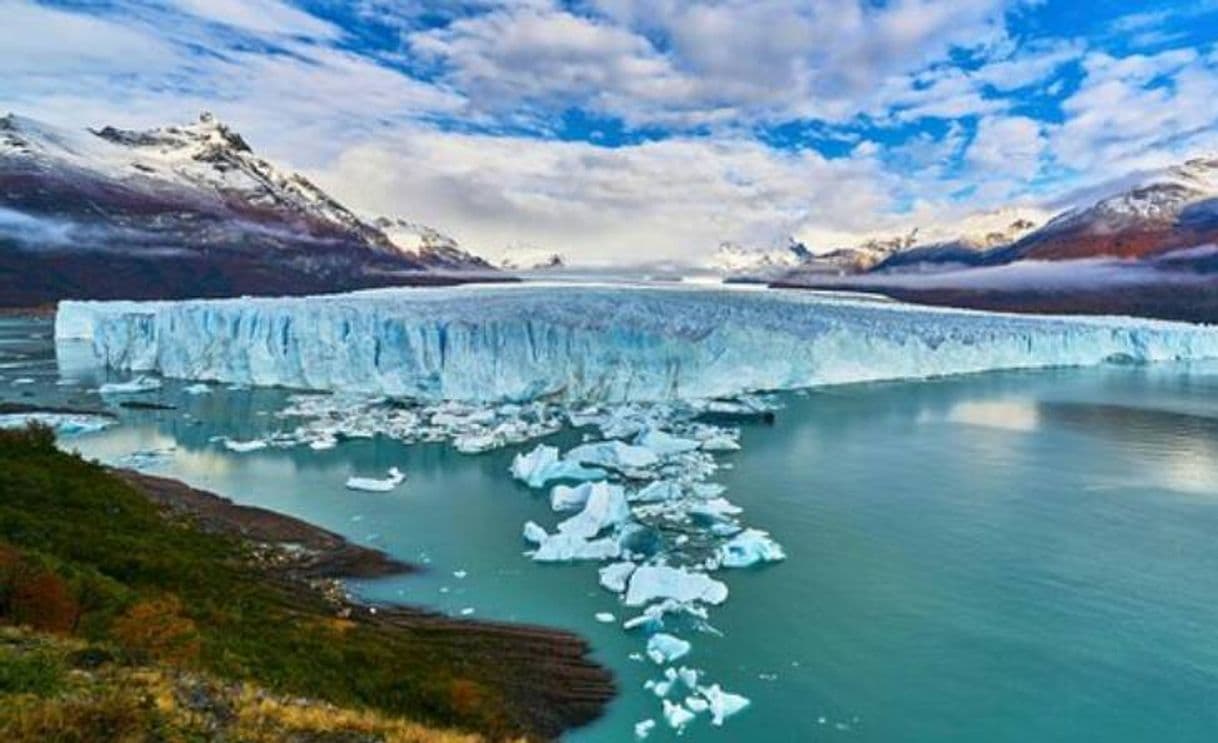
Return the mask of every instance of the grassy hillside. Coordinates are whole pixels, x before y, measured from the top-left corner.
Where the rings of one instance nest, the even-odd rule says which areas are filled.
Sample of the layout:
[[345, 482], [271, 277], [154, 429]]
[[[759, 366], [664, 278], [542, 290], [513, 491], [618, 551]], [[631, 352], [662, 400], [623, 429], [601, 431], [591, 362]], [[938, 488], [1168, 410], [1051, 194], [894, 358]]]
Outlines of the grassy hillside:
[[537, 670], [509, 668], [495, 662], [504, 641], [422, 624], [412, 627], [343, 618], [321, 592], [310, 590], [254, 560], [252, 547], [230, 537], [202, 532], [186, 520], [170, 520], [143, 495], [101, 467], [57, 450], [49, 430], [0, 432], [0, 623], [60, 637], [46, 652], [4, 650], [0, 660], [0, 732], [35, 731], [47, 714], [71, 715], [72, 661], [82, 652], [104, 660], [121, 698], [141, 698], [132, 674], [146, 674], [149, 698], [171, 698], [163, 680], [184, 672], [212, 683], [244, 683], [261, 693], [305, 697], [352, 710], [370, 710], [381, 716], [403, 716], [431, 726], [459, 728], [495, 738], [556, 732], [536, 729], [511, 692], [512, 685]]

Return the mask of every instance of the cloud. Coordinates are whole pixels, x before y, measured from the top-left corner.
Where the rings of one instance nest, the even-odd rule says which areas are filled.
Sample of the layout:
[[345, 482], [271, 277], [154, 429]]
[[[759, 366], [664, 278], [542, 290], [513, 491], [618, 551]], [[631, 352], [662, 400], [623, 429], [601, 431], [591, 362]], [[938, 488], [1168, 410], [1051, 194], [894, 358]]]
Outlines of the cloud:
[[[782, 153], [748, 140], [671, 139], [609, 150], [589, 143], [544, 141], [530, 138], [444, 133], [419, 128], [392, 141], [352, 148], [327, 169], [312, 174], [318, 182], [343, 198], [382, 213], [407, 213], [430, 223], [443, 225], [469, 246], [493, 254], [509, 244], [525, 243], [590, 261], [638, 262], [653, 258], [697, 259], [723, 240], [771, 244], [795, 233], [818, 244], [876, 225], [875, 215], [889, 207], [878, 162], [870, 159], [830, 161], [814, 152]], [[397, 168], [384, 168], [386, 162], [401, 163]]]

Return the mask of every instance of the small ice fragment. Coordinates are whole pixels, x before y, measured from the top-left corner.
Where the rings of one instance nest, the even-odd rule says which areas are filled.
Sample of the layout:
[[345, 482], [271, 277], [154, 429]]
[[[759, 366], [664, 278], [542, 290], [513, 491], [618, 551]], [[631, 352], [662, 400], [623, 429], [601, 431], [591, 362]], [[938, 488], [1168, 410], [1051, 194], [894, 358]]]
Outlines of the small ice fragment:
[[464, 579], [468, 575], [467, 571], [463, 570], [457, 570], [452, 573], [453, 576], [458, 579]]
[[656, 429], [647, 429], [636, 438], [636, 445], [650, 450], [659, 456], [664, 457], [684, 453], [698, 449], [701, 444], [696, 440], [678, 437]]
[[636, 739], [643, 740], [647, 738], [656, 726], [655, 720], [649, 718], [635, 724], [634, 728], [634, 732]]
[[767, 532], [754, 529], [747, 529], [719, 548], [719, 555], [722, 566], [730, 568], [742, 568], [764, 563], [785, 560], [785, 554], [781, 546], [770, 537]]
[[206, 384], [199, 383], [190, 385], [184, 388], [184, 392], [191, 395], [196, 395], [211, 394], [211, 387]]
[[692, 691], [696, 690], [699, 676], [699, 671], [683, 666], [678, 669], [677, 674], [686, 687]]
[[571, 449], [563, 458], [584, 465], [593, 465], [617, 470], [628, 469], [645, 469], [656, 465], [659, 461], [658, 455], [649, 449], [639, 446], [634, 446], [616, 440], [584, 444]]
[[749, 706], [750, 700], [744, 696], [723, 691], [718, 684], [714, 684], [709, 687], [701, 687], [699, 690], [709, 703], [713, 726], [721, 726], [726, 718], [733, 716]]
[[466, 607], [460, 610], [460, 614], [463, 616], [469, 616], [474, 614], [475, 610], [471, 607]]
[[615, 615], [609, 612], [596, 612], [595, 617], [596, 621], [607, 624], [610, 623], [614, 623], [616, 619]]
[[523, 538], [528, 542], [538, 545], [542, 544], [548, 537], [548, 535], [544, 528], [532, 521], [527, 521], [523, 528]]
[[34, 384], [36, 380], [34, 378], [26, 377], [23, 377], [12, 380], [11, 384], [15, 386], [20, 385], [25, 385]]
[[640, 503], [654, 503], [675, 500], [681, 497], [682, 491], [680, 485], [674, 482], [665, 480], [658, 480], [649, 484], [629, 497], [629, 501]]
[[257, 439], [244, 441], [242, 440], [224, 439], [224, 445], [228, 450], [239, 453], [245, 453], [260, 450], [266, 448], [269, 444], [264, 440]]
[[703, 451], [715, 452], [739, 451], [741, 447], [737, 440], [727, 435], [716, 435], [703, 441], [701, 447]]
[[706, 700], [699, 697], [691, 696], [686, 698], [684, 703], [686, 707], [696, 714], [706, 711], [710, 705]]
[[690, 643], [674, 636], [664, 633], [657, 633], [649, 638], [646, 651], [654, 663], [661, 665], [683, 657], [689, 653], [692, 647]]
[[663, 714], [669, 726], [674, 729], [679, 730], [683, 728], [696, 717], [694, 714], [681, 705], [665, 700], [663, 702]]
[[396, 467], [390, 467], [387, 478], [381, 479], [350, 476], [345, 484], [346, 489], [372, 492], [390, 492], [404, 481], [405, 475]]
[[608, 590], [619, 594], [625, 591], [628, 579], [634, 571], [636, 566], [630, 562], [619, 562], [601, 568], [599, 572], [599, 579], [600, 585]]
[[139, 376], [131, 380], [124, 382], [113, 382], [102, 384], [98, 389], [99, 394], [134, 394], [159, 389], [161, 385], [161, 380], [146, 376]]

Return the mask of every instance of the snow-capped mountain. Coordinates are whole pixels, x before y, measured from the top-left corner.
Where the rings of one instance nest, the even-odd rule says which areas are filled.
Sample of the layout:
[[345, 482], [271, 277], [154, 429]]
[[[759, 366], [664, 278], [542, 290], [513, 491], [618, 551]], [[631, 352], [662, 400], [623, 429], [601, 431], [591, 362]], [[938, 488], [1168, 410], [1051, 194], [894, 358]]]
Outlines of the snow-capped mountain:
[[487, 270], [490, 266], [413, 225], [417, 240], [394, 241], [386, 226], [400, 236], [399, 222], [362, 219], [304, 177], [281, 169], [255, 154], [243, 137], [206, 113], [194, 124], [137, 131], [106, 127], [76, 133], [10, 114], [0, 119], [0, 268], [0, 276], [21, 276], [0, 286], [0, 296], [8, 303], [44, 302], [67, 296], [142, 298], [314, 292], [433, 280], [425, 274], [437, 270]]
[[506, 249], [499, 257], [495, 264], [504, 271], [540, 271], [564, 268], [567, 264], [565, 257], [559, 253], [529, 246], [519, 246]]
[[482, 258], [462, 249], [454, 238], [426, 225], [399, 218], [378, 217], [371, 222], [385, 234], [393, 245], [405, 255], [432, 268], [440, 268], [453, 270], [492, 269], [492, 265]]
[[1132, 186], [1097, 201], [1090, 206], [1069, 210], [994, 256], [998, 262], [1023, 259], [1056, 260], [1103, 256], [1141, 258], [1218, 241], [1218, 157], [1196, 159], [1139, 177]]
[[721, 243], [708, 262], [709, 269], [724, 277], [766, 279], [780, 275], [801, 265], [810, 258], [811, 254], [803, 244], [790, 238], [785, 246], [776, 248], [747, 247], [735, 242], [726, 241]]

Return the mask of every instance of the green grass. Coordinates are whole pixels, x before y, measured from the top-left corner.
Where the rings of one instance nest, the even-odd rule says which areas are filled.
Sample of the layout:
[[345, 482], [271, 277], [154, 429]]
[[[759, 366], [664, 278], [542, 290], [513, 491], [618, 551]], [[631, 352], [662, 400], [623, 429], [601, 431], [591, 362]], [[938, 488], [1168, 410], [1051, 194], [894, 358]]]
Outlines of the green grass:
[[[0, 432], [0, 622], [29, 625], [113, 647], [130, 662], [170, 662], [225, 678], [251, 681], [277, 692], [320, 699], [340, 706], [366, 708], [498, 736], [517, 732], [494, 670], [479, 662], [476, 640], [455, 641], [426, 629], [410, 632], [338, 620], [320, 597], [250, 568], [246, 547], [235, 540], [200, 532], [189, 524], [168, 522], [146, 498], [99, 466], [56, 449], [49, 430]], [[50, 694], [57, 682], [56, 669], [34, 657], [15, 663], [0, 658], [0, 693], [22, 689]]]

